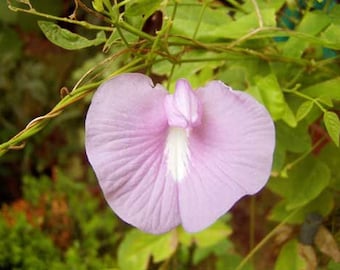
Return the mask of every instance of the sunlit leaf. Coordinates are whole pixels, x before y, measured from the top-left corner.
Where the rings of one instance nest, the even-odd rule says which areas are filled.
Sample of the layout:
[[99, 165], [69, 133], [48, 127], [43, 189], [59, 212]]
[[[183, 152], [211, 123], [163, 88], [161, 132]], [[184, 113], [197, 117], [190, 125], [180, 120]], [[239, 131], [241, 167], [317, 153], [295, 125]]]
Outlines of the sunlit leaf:
[[285, 106], [284, 114], [282, 116], [282, 120], [287, 123], [290, 127], [294, 127], [293, 128], [297, 126], [297, 119], [291, 109], [287, 103], [286, 102], [284, 108]]
[[306, 117], [307, 115], [311, 110], [313, 106], [314, 102], [309, 100], [304, 102], [303, 102], [298, 109], [296, 115], [297, 120], [300, 121]]
[[148, 17], [153, 13], [160, 8], [160, 5], [163, 0], [155, 0], [151, 1], [147, 0], [133, 0], [128, 2], [125, 8], [125, 14], [128, 16], [143, 16]]
[[104, 5], [102, 0], [93, 0], [92, 3], [93, 8], [97, 11], [99, 12], [103, 12], [104, 10]]
[[228, 226], [223, 222], [219, 220], [212, 225], [208, 228], [200, 232], [196, 233], [190, 234], [186, 232], [181, 228], [178, 228], [179, 238], [180, 243], [181, 243], [188, 246], [194, 243], [198, 246], [201, 247], [207, 247], [215, 245], [215, 244], [224, 239], [232, 233], [231, 228]]
[[331, 98], [327, 96], [321, 96], [316, 99], [325, 105], [330, 106], [328, 107], [333, 107], [333, 103]]
[[[316, 35], [327, 26], [330, 22], [329, 16], [325, 13], [318, 11], [308, 12], [303, 18], [296, 30], [298, 32], [307, 34], [312, 35]], [[308, 46], [308, 42], [301, 39], [297, 37], [291, 37], [285, 44], [283, 51], [283, 55], [291, 57], [300, 57], [304, 51]]]
[[144, 233], [136, 229], [134, 229], [127, 233], [118, 250], [118, 263], [121, 269], [122, 270], [143, 270], [147, 269], [148, 264], [151, 257], [152, 256], [154, 262], [160, 262], [168, 258], [175, 252], [177, 245], [177, 241], [176, 234], [172, 231], [168, 233], [161, 235], [152, 235]]
[[334, 143], [338, 146], [339, 146], [339, 142], [340, 126], [340, 121], [337, 114], [333, 112], [327, 111], [324, 114], [323, 119], [327, 130]]
[[264, 77], [259, 77], [256, 82], [256, 86], [260, 95], [261, 99], [263, 103], [269, 111], [274, 120], [278, 120], [284, 115], [286, 108], [284, 96], [280, 86], [275, 75], [272, 73]]
[[106, 40], [105, 33], [102, 31], [98, 32], [96, 38], [91, 40], [77, 34], [73, 33], [66, 29], [64, 29], [52, 22], [46, 21], [38, 21], [39, 26], [47, 38], [47, 39], [56, 45], [69, 50], [76, 50], [92, 46], [95, 46], [105, 42]]
[[277, 143], [275, 147], [273, 164], [272, 167], [272, 173], [276, 176], [278, 176], [280, 171], [282, 170], [285, 163], [286, 153], [286, 149], [281, 143]]
[[308, 87], [301, 90], [301, 92], [312, 97], [318, 98], [319, 97], [327, 98], [331, 99], [340, 100], [340, 87], [339, 89], [340, 81], [340, 77], [336, 77], [325, 81], [323, 81]]
[[340, 43], [340, 25], [336, 24], [331, 24], [322, 34], [321, 36], [326, 42], [338, 44]]
[[[225, 25], [220, 25], [213, 31], [209, 33], [206, 33], [206, 36], [213, 36], [228, 39], [226, 38], [232, 39], [236, 39], [248, 34], [255, 29], [259, 27], [259, 20], [256, 12], [254, 10], [252, 13], [243, 16], [239, 18], [235, 21], [233, 21]], [[276, 26], [275, 13], [275, 9], [261, 9], [261, 14], [264, 26]]]
[[275, 264], [275, 270], [300, 270], [304, 269], [306, 270], [306, 262], [302, 256], [299, 253], [297, 240], [291, 240], [284, 245], [281, 250], [278, 258]]
[[[203, 7], [192, 2], [192, 4], [180, 5], [176, 10], [176, 15], [172, 25], [171, 32], [173, 34], [186, 36], [192, 38], [198, 25], [199, 27], [196, 38], [201, 38], [203, 34], [204, 37], [211, 36], [216, 39], [214, 34], [209, 34], [214, 30], [222, 25], [226, 25], [227, 23], [232, 22], [232, 18], [228, 16], [227, 9], [220, 7], [222, 8], [217, 9], [205, 8], [203, 14], [202, 13]], [[167, 12], [168, 16], [172, 16], [174, 7], [169, 5], [167, 8]], [[200, 14], [202, 15], [200, 18]]]

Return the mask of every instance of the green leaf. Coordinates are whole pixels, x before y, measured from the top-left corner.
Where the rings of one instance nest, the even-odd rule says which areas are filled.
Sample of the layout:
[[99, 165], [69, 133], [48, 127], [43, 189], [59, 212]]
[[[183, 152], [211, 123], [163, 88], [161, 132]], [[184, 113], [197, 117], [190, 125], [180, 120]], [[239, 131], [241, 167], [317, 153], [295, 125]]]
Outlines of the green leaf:
[[287, 103], [285, 103], [285, 107], [284, 114], [282, 116], [282, 120], [287, 123], [290, 127], [296, 127], [297, 125], [297, 120], [294, 114], [291, 109]]
[[300, 105], [300, 106], [297, 111], [296, 116], [297, 121], [300, 121], [306, 117], [313, 107], [314, 102], [309, 100], [304, 102]]
[[[255, 29], [259, 27], [259, 23], [257, 14], [254, 10], [252, 13], [243, 16], [234, 21], [227, 24], [221, 25], [217, 27], [211, 32], [205, 33], [204, 38], [212, 38], [214, 37], [228, 39], [236, 39], [248, 34]], [[276, 26], [276, 22], [275, 17], [276, 11], [273, 9], [261, 9], [261, 14], [263, 21], [263, 25], [268, 27], [272, 27]], [[203, 33], [202, 36], [203, 38]]]
[[[284, 5], [286, 1], [284, 0], [257, 0], [256, 2], [259, 7], [260, 11], [263, 9], [268, 8], [272, 8], [276, 10], [278, 10]], [[249, 13], [253, 11], [254, 9], [254, 5], [252, 1], [246, 1], [242, 2], [242, 7]]]
[[330, 171], [327, 165], [320, 161], [311, 157], [304, 160], [288, 172], [288, 178], [279, 178], [272, 181], [269, 184], [270, 189], [283, 197], [287, 199], [287, 210], [291, 210], [296, 208], [301, 207], [307, 204], [314, 199], [329, 185], [330, 181]]
[[[182, 35], [188, 37], [193, 37], [196, 29], [199, 24], [199, 28], [196, 37], [199, 39], [208, 37], [216, 39], [215, 35], [210, 33], [220, 26], [225, 25], [232, 21], [232, 18], [228, 14], [228, 9], [221, 7], [217, 9], [213, 9], [208, 7], [205, 8], [203, 14], [202, 13], [203, 6], [195, 4], [185, 4], [179, 6], [176, 10], [176, 15], [171, 28], [171, 33], [177, 35]], [[172, 16], [174, 7], [168, 4], [167, 9], [167, 16]], [[200, 19], [200, 14], [203, 16]]]
[[340, 148], [336, 147], [335, 148], [333, 144], [326, 144], [328, 145], [324, 146], [318, 156], [318, 160], [319, 159], [327, 164], [331, 171], [331, 180], [330, 187], [336, 191], [340, 191], [340, 165], [339, 167], [340, 161]]
[[285, 163], [286, 153], [286, 148], [281, 144], [277, 142], [275, 148], [273, 162], [272, 169], [272, 173], [275, 175], [279, 175], [279, 172], [282, 170]]
[[98, 32], [96, 38], [91, 40], [62, 28], [56, 24], [52, 22], [46, 21], [38, 21], [39, 26], [42, 31], [49, 41], [50, 41], [56, 45], [69, 50], [76, 50], [92, 46], [95, 46], [105, 42], [106, 40], [105, 33], [102, 31]]
[[333, 107], [334, 105], [331, 98], [326, 96], [321, 96], [317, 98], [317, 100], [325, 105], [327, 105], [329, 107]]
[[295, 128], [290, 127], [281, 121], [277, 121], [275, 127], [276, 125], [276, 138], [277, 144], [279, 144], [288, 151], [296, 153], [301, 153], [307, 151], [311, 148], [311, 139], [308, 133], [308, 125], [302, 122]]
[[339, 146], [340, 125], [340, 122], [337, 114], [333, 112], [327, 111], [326, 111], [323, 116], [323, 118], [327, 131], [334, 143], [338, 146]]
[[[330, 18], [326, 13], [319, 11], [315, 11], [313, 12], [308, 12], [303, 18], [296, 30], [298, 32], [308, 34], [313, 36], [318, 34], [322, 30], [330, 23]], [[299, 58], [308, 46], [308, 42], [301, 39], [297, 37], [290, 37], [288, 41], [285, 44], [283, 50], [283, 55], [293, 57]]]
[[305, 260], [299, 253], [298, 244], [297, 240], [293, 239], [295, 240], [291, 240], [284, 245], [281, 250], [278, 258], [275, 265], [275, 270], [297, 270], [306, 269], [306, 265], [307, 265]]
[[180, 227], [178, 230], [179, 239], [180, 243], [185, 244], [183, 245], [189, 246], [194, 242], [197, 246], [202, 247], [207, 247], [212, 246], [224, 239], [231, 234], [232, 231], [230, 227], [220, 220], [219, 220], [206, 229], [200, 232], [190, 234], [186, 232]]
[[332, 79], [318, 83], [308, 87], [301, 90], [301, 92], [312, 97], [316, 98], [321, 97], [328, 98], [332, 100], [340, 100], [340, 87], [339, 89], [340, 81], [340, 77], [334, 77], [336, 78]]
[[157, 10], [160, 9], [160, 4], [161, 4], [163, 0], [152, 0], [154, 1], [146, 0], [132, 0], [127, 3], [125, 9], [125, 15], [130, 16], [140, 16], [144, 15], [147, 18]]
[[197, 247], [194, 249], [193, 260], [193, 264], [196, 265], [208, 257], [213, 254], [217, 257], [221, 256], [222, 257], [223, 257], [231, 250], [233, 245], [232, 244], [227, 238], [223, 239], [217, 243], [211, 246], [205, 247]]
[[[334, 208], [334, 203], [333, 194], [329, 190], [325, 190], [315, 199], [310, 202], [306, 205], [301, 208], [293, 215], [292, 214], [286, 223], [293, 224], [299, 224], [303, 223], [307, 216], [311, 213], [318, 213], [323, 216], [329, 215]], [[284, 199], [275, 205], [270, 214], [269, 219], [273, 221], [280, 222], [287, 218], [287, 216], [291, 214], [292, 210], [287, 210], [288, 200]]]
[[321, 36], [325, 42], [333, 44], [340, 44], [340, 25], [335, 24], [331, 24], [322, 34]]
[[153, 235], [147, 234], [135, 229], [134, 229], [127, 233], [123, 241], [118, 249], [118, 263], [121, 270], [143, 270], [147, 269], [148, 263], [151, 256], [153, 257], [153, 261], [156, 263], [160, 262], [168, 258], [175, 252], [177, 245], [177, 241], [176, 234], [172, 231], [168, 233], [161, 235]]
[[103, 12], [104, 10], [104, 5], [102, 0], [93, 0], [92, 3], [93, 8], [97, 11], [99, 12]]
[[259, 77], [256, 81], [256, 86], [261, 98], [263, 103], [269, 111], [273, 119], [276, 120], [280, 119], [285, 114], [286, 106], [284, 96], [280, 86], [275, 75], [272, 73], [264, 77]]

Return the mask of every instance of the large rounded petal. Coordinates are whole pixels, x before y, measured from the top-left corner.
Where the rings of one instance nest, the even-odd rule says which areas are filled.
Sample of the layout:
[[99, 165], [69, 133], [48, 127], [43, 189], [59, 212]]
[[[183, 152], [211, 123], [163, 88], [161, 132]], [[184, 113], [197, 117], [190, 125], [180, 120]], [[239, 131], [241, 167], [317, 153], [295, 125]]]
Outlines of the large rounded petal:
[[165, 232], [177, 226], [180, 222], [178, 202], [178, 194], [176, 182], [168, 178], [166, 163], [164, 155], [168, 126], [163, 104], [167, 93], [159, 84], [155, 87], [149, 78], [141, 74], [125, 74], [116, 77], [103, 84], [95, 93], [86, 118], [86, 150], [88, 158], [96, 174], [106, 199], [113, 210], [125, 221], [145, 231], [152, 233], [160, 233]]
[[189, 146], [191, 157], [187, 175], [182, 181], [178, 183], [180, 211], [183, 225], [186, 230], [193, 232], [198, 231], [208, 226], [232, 207], [235, 202], [245, 195], [255, 193], [263, 187], [269, 178], [275, 142], [275, 132], [272, 120], [265, 108], [252, 97], [243, 92], [234, 91], [219, 81], [212, 81], [205, 87], [198, 89], [196, 93], [202, 104], [202, 124], [192, 129], [189, 139]]

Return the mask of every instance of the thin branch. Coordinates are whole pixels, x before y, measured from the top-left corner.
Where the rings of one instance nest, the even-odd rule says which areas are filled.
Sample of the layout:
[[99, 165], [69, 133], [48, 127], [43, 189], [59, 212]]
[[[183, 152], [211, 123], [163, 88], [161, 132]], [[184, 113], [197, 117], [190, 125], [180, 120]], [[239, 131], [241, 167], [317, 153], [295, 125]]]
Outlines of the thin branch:
[[256, 12], [259, 24], [260, 29], [261, 28], [265, 25], [264, 24], [261, 12], [260, 13], [260, 9], [257, 2], [255, 1], [257, 0], [251, 0]]
[[281, 227], [289, 221], [289, 219], [293, 217], [300, 209], [299, 207], [292, 212], [283, 220], [272, 230], [255, 246], [241, 262], [237, 267], [235, 270], [239, 270], [243, 269], [246, 264], [255, 254], [257, 252], [274, 236]]

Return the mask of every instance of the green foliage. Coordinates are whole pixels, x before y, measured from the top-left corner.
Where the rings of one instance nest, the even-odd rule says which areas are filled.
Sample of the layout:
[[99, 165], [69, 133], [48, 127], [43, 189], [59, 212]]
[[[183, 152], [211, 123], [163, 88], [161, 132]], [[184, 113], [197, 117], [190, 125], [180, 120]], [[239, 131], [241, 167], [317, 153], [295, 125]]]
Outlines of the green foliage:
[[340, 125], [340, 122], [337, 114], [333, 112], [326, 111], [324, 114], [323, 119], [327, 130], [334, 143], [338, 146], [339, 146]]
[[124, 270], [132, 269], [141, 270], [147, 269], [149, 260], [152, 255], [152, 257], [154, 262], [157, 263], [162, 261], [168, 258], [175, 252], [177, 244], [175, 232], [171, 232], [164, 234], [160, 236], [156, 235], [152, 235], [146, 234], [138, 230], [133, 229], [129, 232], [125, 236], [124, 240], [120, 246], [118, 252], [118, 262], [121, 269]]
[[275, 75], [272, 73], [264, 77], [261, 77], [256, 80], [256, 90], [261, 101], [268, 109], [271, 115], [274, 120], [278, 120], [282, 118], [285, 112], [285, 102], [283, 94], [279, 84]]
[[95, 46], [105, 42], [106, 40], [104, 32], [101, 31], [97, 33], [97, 35], [95, 39], [90, 40], [77, 34], [70, 32], [69, 30], [63, 29], [56, 24], [48, 21], [39, 21], [38, 23], [40, 28], [48, 39], [48, 40], [57, 45], [65, 49], [73, 50], [77, 50], [92, 46]]
[[[0, 246], [0, 269], [27, 269], [31, 270], [36, 269], [45, 269], [53, 262], [59, 260], [60, 253], [58, 249], [54, 246], [52, 241], [48, 238], [39, 230], [38, 230], [28, 223], [25, 217], [21, 214], [16, 217], [16, 223], [12, 226], [8, 224], [3, 218], [0, 218], [0, 235], [1, 239]], [[39, 254], [39, 257], [36, 255]]]
[[[247, 250], [252, 240], [245, 241], [243, 236], [231, 234], [233, 228], [229, 219], [222, 219], [203, 232], [188, 235], [181, 228], [160, 236], [146, 235], [134, 229], [127, 231], [100, 199], [102, 194], [90, 195], [97, 183], [92, 183], [83, 154], [82, 115], [90, 99], [89, 93], [107, 78], [125, 72], [145, 72], [164, 84], [172, 92], [177, 79], [184, 77], [196, 88], [211, 80], [221, 80], [236, 89], [243, 90], [252, 95], [267, 108], [275, 122], [276, 132], [276, 147], [271, 178], [267, 187], [271, 195], [264, 194], [256, 208], [251, 210], [252, 224], [233, 224], [234, 228], [243, 227], [251, 230], [249, 238], [257, 238], [256, 232], [268, 243], [276, 230], [270, 231], [273, 225], [298, 229], [310, 213], [320, 213], [323, 218], [323, 225], [329, 227], [334, 237], [339, 235], [340, 228], [337, 224], [340, 186], [339, 120], [340, 80], [339, 52], [340, 46], [340, 5], [334, 0], [312, 1], [260, 0], [232, 1], [213, 1], [179, 0], [160, 1], [132, 0], [118, 1], [100, 0], [75, 2], [34, 0], [28, 1], [10, 0], [8, 11], [5, 1], [0, 2], [0, 89], [2, 96], [0, 104], [0, 138], [4, 143], [0, 145], [0, 155], [18, 146], [40, 131], [36, 146], [29, 140], [25, 149], [16, 156], [12, 152], [5, 158], [0, 170], [0, 176], [10, 180], [22, 180], [22, 200], [35, 214], [32, 221], [26, 207], [16, 214], [14, 205], [3, 207], [1, 213], [8, 213], [5, 209], [14, 210], [10, 217], [0, 214], [0, 269], [115, 269], [196, 269], [257, 269], [263, 265], [256, 256], [257, 248], [251, 249], [248, 257], [242, 257], [236, 250]], [[268, 248], [262, 253], [278, 251], [278, 257], [264, 265], [264, 269], [306, 269], [308, 261], [301, 254], [300, 245], [294, 233], [286, 234], [283, 242], [273, 242], [274, 248]], [[321, 269], [337, 269], [338, 263], [331, 258], [329, 262], [316, 252]], [[50, 42], [69, 51], [58, 50], [41, 38], [36, 46], [33, 32], [40, 30]], [[63, 246], [56, 239], [67, 232], [68, 237]], [[145, 30], [149, 24], [157, 30], [149, 32]], [[65, 210], [56, 215], [55, 206]], [[80, 100], [84, 100], [78, 107], [73, 104]], [[74, 106], [73, 110], [64, 111], [70, 105]], [[69, 89], [58, 91], [65, 84]], [[58, 114], [58, 119], [47, 125]], [[32, 117], [38, 117], [28, 125]], [[248, 215], [248, 207], [242, 210]], [[240, 213], [234, 213], [235, 221]], [[269, 213], [268, 221], [263, 213]]]
[[[2, 240], [0, 244], [0, 269], [101, 269], [105, 267], [112, 267], [117, 264], [110, 255], [117, 241], [117, 237], [114, 232], [116, 225], [116, 220], [109, 209], [103, 211], [99, 209], [99, 201], [90, 194], [84, 183], [74, 181], [59, 172], [54, 184], [49, 177], [44, 176], [39, 179], [27, 175], [23, 182], [24, 199], [28, 202], [22, 206], [25, 214], [14, 209], [4, 208], [0, 217], [0, 236]], [[65, 249], [64, 254], [61, 249]], [[87, 203], [80, 203], [82, 201]]]
[[306, 263], [303, 257], [299, 254], [298, 249], [298, 242], [295, 240], [291, 240], [283, 246], [280, 253], [275, 266], [275, 270], [282, 270], [289, 269], [293, 270], [306, 269]]

